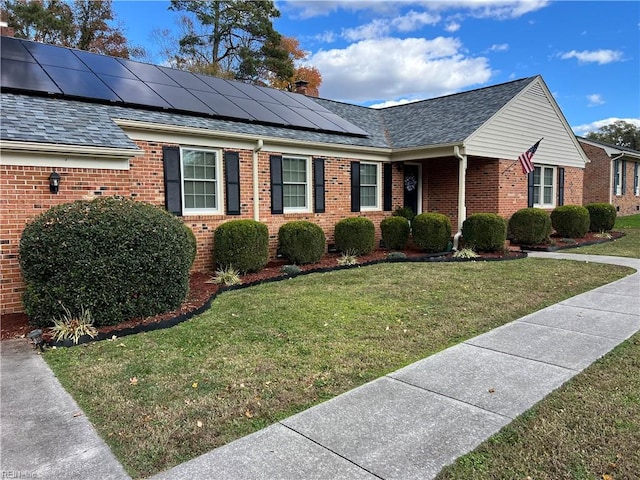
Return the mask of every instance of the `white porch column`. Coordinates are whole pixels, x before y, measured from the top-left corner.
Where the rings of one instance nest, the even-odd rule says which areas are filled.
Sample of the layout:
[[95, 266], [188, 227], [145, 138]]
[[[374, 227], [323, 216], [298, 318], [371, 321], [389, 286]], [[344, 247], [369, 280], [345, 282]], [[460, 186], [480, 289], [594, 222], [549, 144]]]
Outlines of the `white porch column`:
[[466, 154], [461, 154], [459, 146], [455, 145], [454, 148], [454, 154], [459, 160], [459, 170], [458, 201], [458, 210], [457, 221], [458, 227], [457, 232], [454, 236], [454, 244], [453, 246], [457, 251], [459, 239], [462, 233], [462, 225], [466, 218], [466, 181], [467, 159]]

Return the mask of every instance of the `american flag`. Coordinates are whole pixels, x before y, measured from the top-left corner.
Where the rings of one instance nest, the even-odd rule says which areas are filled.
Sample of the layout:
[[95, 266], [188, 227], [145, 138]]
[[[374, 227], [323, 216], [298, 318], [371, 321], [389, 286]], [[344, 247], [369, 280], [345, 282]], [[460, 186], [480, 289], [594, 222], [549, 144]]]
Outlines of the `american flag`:
[[542, 139], [537, 142], [525, 152], [518, 157], [518, 159], [521, 163], [524, 174], [528, 174], [533, 171], [534, 171], [534, 167], [532, 161], [533, 156], [537, 150], [538, 147]]

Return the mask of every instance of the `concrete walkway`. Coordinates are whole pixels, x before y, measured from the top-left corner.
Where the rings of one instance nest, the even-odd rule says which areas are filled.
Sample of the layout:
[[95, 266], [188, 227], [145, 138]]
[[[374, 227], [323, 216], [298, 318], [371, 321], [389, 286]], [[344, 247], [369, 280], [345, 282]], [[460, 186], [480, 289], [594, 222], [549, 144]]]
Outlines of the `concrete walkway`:
[[[621, 342], [640, 330], [640, 272], [534, 313], [455, 346], [155, 476], [153, 480], [168, 479], [310, 479], [432, 479], [442, 468], [472, 449]], [[42, 359], [24, 343], [2, 342], [1, 412], [2, 428], [2, 472], [17, 472], [33, 474], [40, 478], [129, 478], [83, 416], [73, 416], [80, 409], [62, 389]], [[640, 259], [553, 253], [531, 253], [530, 257], [544, 257], [616, 264], [640, 269]]]

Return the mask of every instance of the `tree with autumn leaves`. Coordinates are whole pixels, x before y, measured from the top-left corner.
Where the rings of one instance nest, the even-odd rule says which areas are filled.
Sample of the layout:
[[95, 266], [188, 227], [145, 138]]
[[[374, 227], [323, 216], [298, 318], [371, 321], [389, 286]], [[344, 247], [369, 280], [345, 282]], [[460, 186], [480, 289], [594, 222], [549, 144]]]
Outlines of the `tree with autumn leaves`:
[[14, 31], [15, 37], [46, 43], [70, 47], [101, 54], [127, 58], [136, 58], [144, 55], [144, 49], [130, 45], [122, 28], [110, 24], [114, 19], [111, 0], [76, 0], [72, 3], [59, 0], [41, 0], [21, 1], [3, 0], [0, 7], [3, 18]]

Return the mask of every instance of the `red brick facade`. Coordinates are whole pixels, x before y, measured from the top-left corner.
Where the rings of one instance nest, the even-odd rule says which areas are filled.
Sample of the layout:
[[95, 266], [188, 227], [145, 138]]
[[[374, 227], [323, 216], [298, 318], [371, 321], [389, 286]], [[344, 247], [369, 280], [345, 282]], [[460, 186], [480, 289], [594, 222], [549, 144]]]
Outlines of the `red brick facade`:
[[[114, 170], [79, 168], [55, 168], [62, 178], [58, 195], [49, 193], [48, 179], [53, 167], [41, 167], [0, 165], [0, 252], [2, 272], [1, 287], [1, 314], [22, 311], [21, 296], [24, 286], [21, 279], [18, 260], [19, 242], [22, 231], [27, 222], [54, 205], [82, 199], [116, 195], [164, 206], [164, 185], [162, 144], [137, 140], [137, 144], [145, 154], [130, 160], [130, 170]], [[270, 237], [270, 255], [276, 255], [278, 227], [289, 221], [302, 219], [311, 221], [321, 226], [327, 235], [327, 243], [333, 243], [334, 226], [341, 219], [358, 215], [369, 217], [376, 226], [376, 237], [380, 238], [379, 223], [393, 212], [386, 211], [351, 213], [350, 178], [350, 158], [325, 157], [325, 213], [271, 214], [270, 175], [269, 157], [275, 152], [263, 152], [258, 153], [259, 220], [268, 226]], [[519, 167], [511, 161], [477, 158], [469, 158], [468, 163], [466, 187], [467, 215], [482, 212], [497, 213], [507, 218], [516, 211], [527, 206], [527, 182]], [[195, 233], [198, 244], [198, 252], [193, 269], [197, 271], [211, 271], [213, 267], [213, 231], [223, 222], [240, 218], [254, 219], [252, 150], [241, 150], [240, 158], [241, 215], [214, 215], [184, 216], [183, 220]], [[439, 212], [449, 216], [455, 233], [458, 213], [458, 178], [459, 160], [454, 157], [418, 161], [422, 166], [422, 211]], [[582, 169], [565, 168], [565, 203], [582, 204]], [[392, 210], [403, 205], [403, 170], [393, 167], [392, 172]]]
[[613, 174], [613, 159], [607, 154], [603, 148], [587, 143], [581, 142], [582, 147], [590, 160], [584, 171], [584, 187], [583, 203], [612, 203], [616, 208], [618, 215], [629, 215], [638, 213], [640, 209], [640, 197], [634, 190], [634, 180], [636, 169], [634, 161], [621, 161], [621, 168], [624, 167], [624, 184], [619, 191], [614, 193]]

